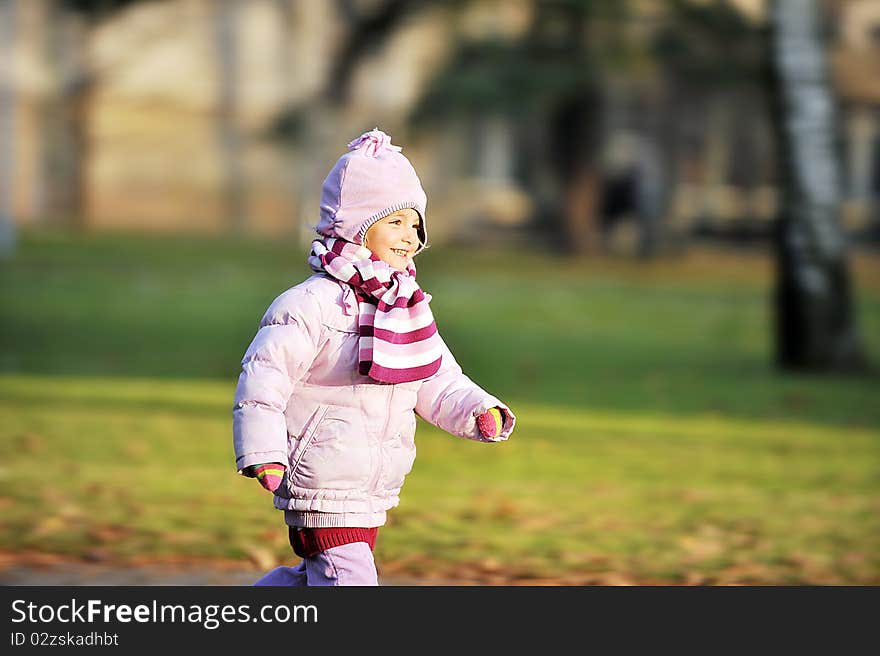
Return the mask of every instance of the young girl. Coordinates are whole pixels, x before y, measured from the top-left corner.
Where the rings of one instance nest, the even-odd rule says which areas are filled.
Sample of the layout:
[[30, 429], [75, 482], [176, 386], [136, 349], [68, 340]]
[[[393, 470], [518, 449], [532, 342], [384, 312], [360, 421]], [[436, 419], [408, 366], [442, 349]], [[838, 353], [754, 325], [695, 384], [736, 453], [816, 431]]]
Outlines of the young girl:
[[425, 193], [410, 162], [382, 131], [375, 129], [352, 141], [323, 182], [319, 224], [308, 262], [315, 274], [279, 296], [269, 307], [243, 359], [233, 413], [234, 446], [238, 473], [255, 478], [274, 495], [274, 506], [284, 512], [293, 551], [303, 559], [297, 568], [278, 567], [261, 578], [255, 585], [378, 585], [372, 552], [378, 528], [386, 522], [386, 511], [399, 504], [399, 492], [415, 458], [415, 413], [453, 435], [482, 442], [506, 441], [514, 428], [515, 417], [508, 407], [465, 376], [437, 331], [427, 296], [417, 284], [413, 257], [426, 247]]

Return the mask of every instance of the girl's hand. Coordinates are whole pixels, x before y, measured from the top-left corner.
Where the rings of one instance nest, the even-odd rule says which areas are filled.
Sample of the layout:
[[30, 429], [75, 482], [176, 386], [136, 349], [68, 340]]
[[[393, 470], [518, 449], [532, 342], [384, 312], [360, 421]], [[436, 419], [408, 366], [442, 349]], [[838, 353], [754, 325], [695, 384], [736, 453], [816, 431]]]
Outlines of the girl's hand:
[[478, 428], [483, 436], [487, 438], [495, 438], [500, 434], [503, 427], [503, 411], [497, 407], [493, 407], [478, 416], [477, 421]]
[[278, 488], [280, 484], [285, 471], [285, 466], [280, 463], [268, 463], [264, 464], [253, 465], [249, 467], [249, 475], [258, 479], [261, 485], [267, 490], [273, 492]]

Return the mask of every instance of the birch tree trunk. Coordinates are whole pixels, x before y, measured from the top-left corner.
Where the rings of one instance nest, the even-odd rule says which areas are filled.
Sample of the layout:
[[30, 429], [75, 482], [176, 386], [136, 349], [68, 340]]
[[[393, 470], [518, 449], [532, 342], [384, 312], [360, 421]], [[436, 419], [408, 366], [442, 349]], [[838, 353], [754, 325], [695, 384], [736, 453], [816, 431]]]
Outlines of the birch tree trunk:
[[845, 238], [840, 222], [840, 170], [835, 135], [835, 106], [829, 83], [820, 31], [818, 0], [774, 0], [771, 6], [771, 87], [774, 106], [773, 114], [779, 147], [781, 202], [776, 228], [777, 286], [775, 292], [775, 332], [777, 364], [787, 370], [850, 371], [865, 369], [866, 361], [855, 323], [852, 307]]

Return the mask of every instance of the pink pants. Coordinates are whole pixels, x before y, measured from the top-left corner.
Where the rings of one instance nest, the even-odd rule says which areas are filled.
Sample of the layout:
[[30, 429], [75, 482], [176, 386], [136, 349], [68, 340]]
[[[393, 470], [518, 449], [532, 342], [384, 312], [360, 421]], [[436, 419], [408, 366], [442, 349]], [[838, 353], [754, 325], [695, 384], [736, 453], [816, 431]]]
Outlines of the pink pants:
[[376, 567], [372, 552], [368, 544], [364, 542], [355, 542], [331, 548], [311, 557], [303, 559], [297, 567], [278, 567], [267, 573], [252, 585], [256, 586], [379, 586]]

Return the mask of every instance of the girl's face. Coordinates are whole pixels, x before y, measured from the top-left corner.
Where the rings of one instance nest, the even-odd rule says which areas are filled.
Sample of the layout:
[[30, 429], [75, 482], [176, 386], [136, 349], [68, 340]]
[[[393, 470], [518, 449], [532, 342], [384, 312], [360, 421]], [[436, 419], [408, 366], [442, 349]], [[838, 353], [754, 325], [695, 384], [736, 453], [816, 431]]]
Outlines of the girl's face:
[[396, 270], [405, 271], [419, 247], [418, 230], [421, 220], [418, 213], [413, 209], [407, 208], [393, 213], [381, 219], [372, 225], [367, 231], [364, 238], [364, 246], [371, 251], [384, 262]]

